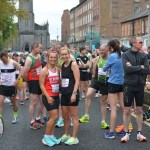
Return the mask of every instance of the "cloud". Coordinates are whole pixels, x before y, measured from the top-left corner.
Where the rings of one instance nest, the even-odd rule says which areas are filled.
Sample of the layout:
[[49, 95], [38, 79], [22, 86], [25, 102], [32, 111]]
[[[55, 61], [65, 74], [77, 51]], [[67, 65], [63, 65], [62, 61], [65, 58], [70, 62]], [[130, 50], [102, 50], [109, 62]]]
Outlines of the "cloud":
[[33, 3], [35, 18], [35, 22], [39, 24], [43, 24], [44, 23], [48, 20], [49, 24], [49, 30], [51, 35], [51, 39], [56, 39], [57, 35], [58, 34], [60, 38], [61, 26], [61, 17], [63, 13], [63, 10], [68, 9], [70, 10], [71, 9], [77, 5], [78, 5], [79, 1], [80, 0], [34, 0]]

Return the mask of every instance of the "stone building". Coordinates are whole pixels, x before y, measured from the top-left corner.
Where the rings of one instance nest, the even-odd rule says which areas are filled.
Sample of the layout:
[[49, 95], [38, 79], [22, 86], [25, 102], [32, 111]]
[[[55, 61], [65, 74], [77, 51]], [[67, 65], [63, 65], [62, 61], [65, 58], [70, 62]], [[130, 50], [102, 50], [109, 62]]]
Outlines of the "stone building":
[[27, 20], [21, 19], [18, 20], [18, 24], [19, 24], [18, 28], [18, 32], [19, 34], [16, 43], [14, 43], [13, 48], [14, 50], [19, 51], [31, 51], [31, 44], [35, 41], [40, 41], [42, 43], [43, 47], [43, 49], [47, 49], [50, 45], [50, 38], [49, 29], [49, 25], [48, 20], [44, 25], [40, 25], [36, 23], [35, 23], [34, 19], [33, 4], [33, 0], [25, 0], [21, 2], [20, 1], [19, 6], [20, 8], [26, 10], [27, 14], [28, 14], [28, 18]]

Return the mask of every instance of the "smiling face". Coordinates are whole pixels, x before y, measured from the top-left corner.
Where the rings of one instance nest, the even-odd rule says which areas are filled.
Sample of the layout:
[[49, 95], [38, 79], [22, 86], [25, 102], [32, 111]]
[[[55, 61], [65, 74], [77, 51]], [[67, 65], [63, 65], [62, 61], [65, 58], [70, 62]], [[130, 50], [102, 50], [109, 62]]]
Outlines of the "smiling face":
[[3, 56], [1, 59], [1, 61], [5, 64], [9, 63], [8, 62], [8, 56]]
[[70, 54], [68, 50], [66, 49], [67, 50], [63, 49], [65, 50], [61, 50], [61, 59], [65, 62], [69, 60], [70, 56]]
[[48, 59], [48, 63], [50, 63], [50, 65], [56, 65], [58, 57], [57, 58], [57, 53], [50, 52], [52, 53], [49, 53]]

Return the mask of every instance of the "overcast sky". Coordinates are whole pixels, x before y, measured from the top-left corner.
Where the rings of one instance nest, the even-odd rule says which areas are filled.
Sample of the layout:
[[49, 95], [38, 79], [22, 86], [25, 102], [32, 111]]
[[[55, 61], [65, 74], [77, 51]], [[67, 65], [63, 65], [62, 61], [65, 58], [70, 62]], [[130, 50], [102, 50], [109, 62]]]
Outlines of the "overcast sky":
[[63, 10], [68, 9], [70, 10], [71, 9], [77, 5], [79, 4], [79, 0], [33, 0], [33, 5], [35, 18], [35, 22], [42, 25], [43, 24], [48, 20], [49, 24], [49, 30], [51, 38], [52, 39], [56, 39], [58, 33], [59, 37], [59, 41], [61, 37], [60, 33], [61, 31], [61, 17], [63, 13]]

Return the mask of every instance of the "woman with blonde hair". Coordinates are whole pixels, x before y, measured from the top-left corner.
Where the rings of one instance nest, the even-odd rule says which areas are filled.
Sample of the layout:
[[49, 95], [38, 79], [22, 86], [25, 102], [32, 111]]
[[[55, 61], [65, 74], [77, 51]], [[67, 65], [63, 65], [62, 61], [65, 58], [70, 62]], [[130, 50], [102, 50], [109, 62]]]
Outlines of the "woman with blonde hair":
[[[78, 109], [79, 95], [79, 91], [78, 91], [80, 75], [79, 70], [77, 63], [72, 61], [70, 57], [70, 52], [68, 48], [62, 48], [61, 51], [61, 59], [65, 62], [62, 64], [61, 71], [61, 84], [60, 88], [61, 96], [61, 105], [63, 118], [64, 120], [65, 134], [60, 138], [61, 142], [63, 142], [68, 145], [78, 144], [79, 142], [79, 140], [77, 138], [77, 134], [79, 126], [78, 115]], [[70, 116], [71, 116], [73, 123], [73, 133], [71, 137], [70, 135], [70, 130], [69, 132], [70, 126]]]

